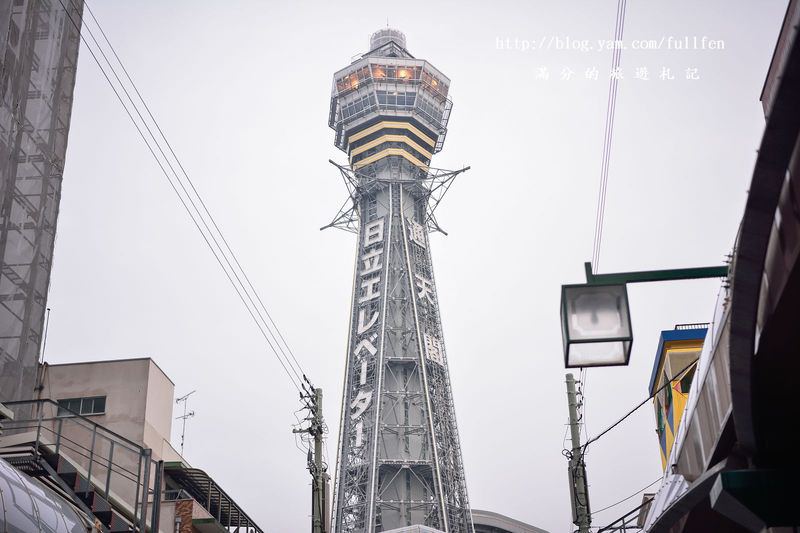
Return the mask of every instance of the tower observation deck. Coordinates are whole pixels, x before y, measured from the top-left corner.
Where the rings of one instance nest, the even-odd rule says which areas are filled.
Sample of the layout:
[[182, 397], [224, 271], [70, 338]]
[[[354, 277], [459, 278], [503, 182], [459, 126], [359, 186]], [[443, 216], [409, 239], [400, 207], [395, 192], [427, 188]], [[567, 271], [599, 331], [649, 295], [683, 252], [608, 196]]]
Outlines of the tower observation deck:
[[351, 196], [328, 227], [337, 227], [357, 233], [358, 240], [334, 490], [333, 531], [370, 533], [423, 524], [443, 532], [473, 532], [430, 252], [429, 232], [440, 230], [434, 211], [456, 176], [465, 169], [446, 171], [430, 167], [432, 156], [442, 149], [452, 104], [448, 97], [450, 79], [428, 62], [409, 54], [403, 33], [387, 28], [372, 34], [369, 51], [335, 74], [328, 122], [335, 131], [335, 145], [348, 155], [348, 165], [337, 165]]

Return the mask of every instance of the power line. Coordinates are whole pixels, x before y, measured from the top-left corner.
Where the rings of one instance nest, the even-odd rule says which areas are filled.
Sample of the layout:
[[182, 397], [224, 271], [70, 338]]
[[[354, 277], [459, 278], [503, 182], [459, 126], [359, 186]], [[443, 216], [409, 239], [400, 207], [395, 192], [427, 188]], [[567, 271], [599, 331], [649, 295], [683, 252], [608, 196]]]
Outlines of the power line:
[[627, 501], [651, 487], [664, 478], [659, 477], [646, 486], [627, 497], [615, 503], [592, 512], [596, 514], [607, 510]]
[[580, 396], [580, 415], [579, 419], [581, 423], [585, 437], [588, 441], [589, 436], [588, 434], [587, 411], [586, 384], [588, 380], [588, 369], [581, 367], [579, 382], [578, 393]]
[[600, 242], [602, 238], [602, 233], [607, 185], [611, 143], [613, 136], [613, 128], [618, 80], [617, 71], [619, 64], [619, 51], [616, 43], [621, 38], [620, 23], [623, 0], [618, 1], [614, 40], [614, 47], [612, 53], [612, 66], [609, 78], [609, 90], [607, 102], [607, 108], [601, 164], [600, 186], [598, 193], [592, 261], [595, 271], [598, 267], [600, 248]]
[[[248, 287], [260, 304], [264, 312], [295, 363], [301, 374], [303, 373], [298, 362], [254, 287], [209, 210], [207, 206], [161, 128], [116, 51], [99, 22], [96, 18], [89, 4], [85, 2], [87, 9], [131, 85], [137, 96], [177, 164], [195, 196], [219, 237], [247, 283]], [[204, 219], [201, 219], [217, 247], [221, 249], [219, 242]], [[195, 210], [200, 212], [191, 196], [181, 182], [179, 182]], [[236, 271], [224, 255], [228, 265], [239, 283], [243, 285]], [[94, 37], [91, 30], [87, 27], [90, 34], [108, 63], [111, 64]], [[159, 150], [165, 158], [171, 170], [176, 173], [160, 146]], [[135, 105], [127, 90], [124, 91], [133, 105]], [[115, 72], [115, 76], [124, 90], [124, 86]], [[276, 342], [285, 358], [285, 353], [280, 344]], [[248, 292], [248, 299], [255, 306], [252, 298]], [[147, 128], [152, 137], [157, 141], [151, 130]], [[146, 125], [137, 108], [137, 113]], [[300, 376], [294, 371], [296, 377], [300, 380]]]
[[613, 429], [662, 391], [669, 386], [677, 379], [688, 371], [693, 366], [699, 363], [697, 359], [672, 376], [673, 377], [666, 380], [664, 384], [643, 400], [610, 426], [602, 431], [594, 437], [586, 441], [586, 443], [582, 446], [581, 455], [585, 455], [586, 450], [589, 445], [594, 442]]
[[618, 83], [620, 77], [619, 72], [622, 47], [620, 42], [623, 38], [627, 0], [618, 0], [611, 68], [604, 135], [601, 163], [600, 182], [597, 204], [592, 257], [592, 263], [594, 270], [598, 272], [600, 250], [602, 241], [606, 195], [610, 164]]
[[[142, 139], [187, 213], [250, 315], [273, 353], [296, 389], [300, 392], [304, 380], [308, 382], [303, 370], [271, 316], [210, 212], [145, 101], [88, 4], [84, 2], [92, 18], [100, 31], [153, 124], [184, 177], [178, 174], [162, 146], [111, 62], [89, 27], [85, 27], [107, 67], [119, 85], [118, 90], [89, 42], [63, 2], [59, 1], [69, 20], [79, 33], [81, 39]], [[124, 93], [141, 122], [140, 126], [119, 91]], [[70, 4], [79, 15], [82, 27], [85, 21], [78, 8], [69, 0]], [[157, 155], [154, 146], [162, 156], [163, 162]], [[184, 183], [184, 179], [191, 190], [191, 194]], [[142, 128], [150, 135], [149, 141]], [[165, 164], [171, 171], [172, 175], [165, 169]]]
[[99, 22], [96, 18], [90, 6], [84, 1], [87, 9], [120, 66], [157, 130], [179, 167], [182, 173], [210, 221], [242, 275], [247, 284], [282, 342], [297, 368], [303, 373], [300, 364], [273, 319], [255, 288], [240, 263], [227, 240], [214, 219], [202, 197], [199, 193], [173, 148], [137, 87]]
[[619, 65], [621, 53], [621, 47], [616, 46], [622, 37], [624, 25], [624, 11], [626, 7], [625, 0], [618, 0], [617, 15], [612, 56], [612, 64], [609, 82], [609, 90], [604, 138], [603, 153], [601, 163], [601, 175], [596, 216], [596, 221], [592, 262], [596, 271], [598, 268], [604, 221], [605, 204], [610, 163], [611, 148], [612, 144], [618, 82]]

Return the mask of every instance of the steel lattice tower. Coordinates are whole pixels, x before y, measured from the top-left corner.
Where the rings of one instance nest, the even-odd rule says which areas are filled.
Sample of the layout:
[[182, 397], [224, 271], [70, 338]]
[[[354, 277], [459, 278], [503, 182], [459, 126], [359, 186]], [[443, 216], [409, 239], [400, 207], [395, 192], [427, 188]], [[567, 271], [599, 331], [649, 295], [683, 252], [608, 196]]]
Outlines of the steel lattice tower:
[[448, 171], [430, 168], [431, 157], [442, 148], [452, 103], [448, 98], [449, 79], [425, 60], [415, 58], [406, 50], [404, 34], [387, 28], [372, 35], [369, 52], [335, 74], [329, 121], [336, 134], [335, 145], [348, 154], [349, 166], [338, 166], [351, 196], [328, 227], [338, 227], [358, 233], [358, 242], [340, 426], [334, 502], [333, 532], [377, 532], [417, 524], [448, 532], [473, 532], [430, 253], [429, 231], [441, 231], [434, 216], [434, 210], [457, 175], [464, 170]]

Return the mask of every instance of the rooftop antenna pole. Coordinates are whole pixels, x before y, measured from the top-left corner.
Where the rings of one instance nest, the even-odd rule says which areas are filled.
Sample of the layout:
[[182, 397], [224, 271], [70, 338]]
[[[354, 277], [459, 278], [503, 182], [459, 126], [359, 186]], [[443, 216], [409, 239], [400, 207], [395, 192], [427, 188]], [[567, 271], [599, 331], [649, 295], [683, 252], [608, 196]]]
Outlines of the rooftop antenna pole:
[[183, 415], [176, 417], [176, 419], [182, 419], [182, 427], [180, 449], [180, 455], [183, 456], [185, 436], [186, 421], [187, 419], [195, 416], [195, 411], [187, 411], [187, 405], [189, 396], [196, 392], [196, 390], [192, 390], [192, 391], [176, 400], [176, 404], [183, 403]]
[[49, 323], [51, 310], [48, 306], [46, 309], [46, 317], [44, 329], [42, 349], [41, 350], [41, 361], [39, 362], [44, 362], [46, 346], [48, 332], [49, 330]]

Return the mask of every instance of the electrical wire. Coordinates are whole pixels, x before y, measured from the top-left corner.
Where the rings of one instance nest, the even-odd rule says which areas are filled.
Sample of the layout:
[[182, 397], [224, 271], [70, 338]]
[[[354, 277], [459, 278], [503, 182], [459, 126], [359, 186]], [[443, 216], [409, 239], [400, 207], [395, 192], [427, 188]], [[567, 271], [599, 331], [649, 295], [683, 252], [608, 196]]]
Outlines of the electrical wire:
[[[86, 47], [165, 177], [227, 278], [231, 284], [294, 387], [302, 394], [303, 381], [309, 382], [306, 375], [239, 261], [166, 137], [117, 53], [88, 4], [84, 1], [86, 7], [124, 73], [129, 83], [145, 110], [183, 176], [176, 171], [162, 144], [156, 136], [111, 62], [72, 0], [68, 0], [78, 14], [81, 26], [76, 23], [63, 1], [59, 1], [69, 20], [79, 33], [81, 40]], [[80, 27], [85, 27], [98, 52], [105, 61], [105, 69], [97, 54], [82, 32]], [[140, 126], [120, 92], [124, 93], [141, 122]], [[107, 68], [119, 85], [119, 90], [112, 81]], [[162, 155], [163, 161], [156, 155], [156, 149]], [[148, 139], [142, 128], [150, 135]], [[168, 173], [165, 163], [172, 173]]]
[[[220, 239], [224, 242], [228, 252], [238, 267], [243, 276], [247, 280], [250, 291], [254, 292], [256, 297], [269, 318], [270, 322], [275, 326], [266, 308], [253, 287], [228, 243], [185, 169], [139, 91], [110, 41], [94, 15], [88, 3], [84, 2], [86, 7], [128, 80], [158, 132], [181, 170], [188, 184], [194, 193], [194, 198], [189, 192], [156, 138], [139, 109], [108, 58], [89, 27], [85, 26], [90, 36], [97, 47], [126, 96], [133, 106], [135, 111], [148, 133], [155, 142], [158, 149], [170, 170], [178, 179], [178, 184], [194, 210], [198, 214], [203, 225], [217, 250], [222, 250]], [[239, 285], [244, 287], [242, 281], [227, 256], [223, 252], [222, 257]], [[209, 227], [209, 223], [199, 210], [197, 203], [199, 203], [219, 236], [219, 240]], [[252, 306], [256, 306], [251, 293], [246, 291], [245, 293]], [[294, 367], [291, 368], [299, 382], [301, 379]], [[276, 328], [278, 334], [282, 340], [284, 338]], [[279, 343], [278, 348], [283, 352]]]
[[581, 399], [581, 418], [585, 440], [589, 440], [587, 416], [587, 405], [586, 392], [588, 377], [588, 369], [582, 368], [580, 385]]
[[593, 515], [604, 511], [612, 508], [618, 505], [627, 501], [651, 487], [664, 478], [659, 477], [646, 486], [636, 492], [625, 498], [615, 503], [592, 512]]
[[581, 372], [578, 378], [578, 393], [581, 397], [578, 403], [578, 421], [580, 421], [584, 436], [587, 441], [589, 438], [589, 428], [586, 422], [586, 382], [588, 381], [589, 371], [586, 367], [581, 367]]
[[617, 15], [615, 30], [611, 72], [609, 78], [609, 93], [607, 101], [607, 108], [602, 159], [601, 166], [600, 186], [598, 196], [592, 263], [595, 271], [598, 271], [600, 249], [604, 222], [604, 216], [610, 158], [616, 102], [619, 62], [621, 51], [615, 44], [622, 38], [622, 25], [624, 21], [624, 0], [618, 0]]
[[622, 39], [624, 32], [624, 28], [627, 0], [618, 0], [611, 70], [609, 82], [609, 87], [601, 162], [600, 183], [598, 194], [592, 257], [593, 271], [598, 271], [604, 221], [605, 206], [609, 172], [615, 113], [619, 74], [622, 47], [617, 45]]
[[[311, 444], [310, 437], [307, 432], [294, 431], [302, 429], [304, 421], [299, 418], [298, 413], [306, 410], [305, 406], [298, 410], [294, 411], [293, 415], [297, 421], [296, 424], [292, 424], [293, 433], [295, 442], [295, 447], [305, 456], [310, 448]], [[298, 444], [298, 440], [305, 445], [305, 449]]]
[[154, 116], [123, 63], [99, 22], [96, 18], [89, 4], [84, 0], [87, 9], [124, 73], [145, 109], [148, 115], [153, 122], [159, 134], [164, 141], [169, 151], [177, 163], [182, 173], [219, 236], [243, 277], [261, 307], [298, 369], [302, 370], [296, 357], [272, 318], [263, 301], [250, 280], [230, 245], [211, 214], [204, 200], [197, 190], [194, 184]]
[[660, 387], [611, 425], [592, 438], [586, 441], [581, 450], [581, 457], [585, 454], [587, 447], [591, 444], [613, 429], [663, 390], [672, 384], [672, 382], [684, 375], [689, 370], [699, 362], [696, 360], [691, 363], [675, 374]]
[[[144, 99], [99, 22], [96, 18], [88, 3], [84, 2], [87, 9], [124, 73], [127, 79], [181, 171], [198, 202], [218, 235], [220, 240], [215, 236], [205, 219], [201, 216], [201, 221], [218, 249], [222, 249], [219, 240], [223, 242], [228, 253], [233, 260], [251, 292], [246, 292], [249, 301], [254, 306], [253, 296], [257, 300], [298, 369], [304, 375], [297, 360], [254, 287], [228, 242], [192, 181]], [[244, 287], [244, 284], [228, 259], [226, 255], [222, 254], [227, 264], [240, 286]], [[180, 185], [196, 212], [200, 212], [194, 200], [180, 180]], [[90, 29], [86, 27], [91, 36], [107, 63], [111, 64]], [[131, 102], [135, 107], [135, 103], [112, 67], [112, 71]], [[163, 150], [159, 144], [159, 150], [173, 173], [177, 174]], [[153, 139], [157, 141], [138, 109], [134, 108]], [[285, 358], [286, 353], [273, 335], [273, 339]], [[291, 367], [296, 378], [301, 382], [301, 377], [295, 369]], [[261, 315], [261, 320], [265, 322]]]

